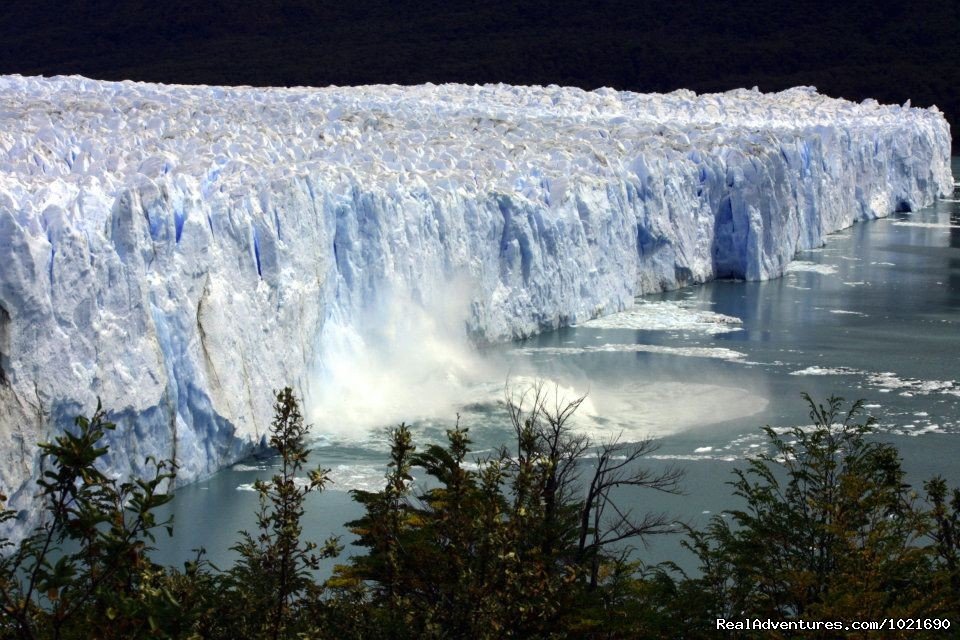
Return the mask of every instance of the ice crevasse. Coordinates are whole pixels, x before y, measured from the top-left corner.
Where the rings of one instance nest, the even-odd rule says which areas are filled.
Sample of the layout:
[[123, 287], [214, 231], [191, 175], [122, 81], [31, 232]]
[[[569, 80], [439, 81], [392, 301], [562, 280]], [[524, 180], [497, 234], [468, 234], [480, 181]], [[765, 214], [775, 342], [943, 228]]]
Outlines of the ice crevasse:
[[796, 251], [823, 244], [825, 235], [853, 223], [923, 206], [952, 191], [949, 126], [938, 110], [832, 100], [805, 86], [770, 95], [747, 89], [703, 96], [683, 90], [664, 95], [551, 87], [440, 85], [262, 89], [101, 82], [78, 77], [31, 78], [6, 75], [0, 78], [0, 490], [22, 508], [27, 505], [39, 467], [38, 445], [101, 401], [122, 428], [112, 435], [109, 471], [122, 475], [137, 470], [146, 455], [177, 459], [180, 482], [202, 477], [243, 456], [261, 440], [273, 414], [269, 390], [288, 383], [307, 398], [316, 391], [311, 373], [324, 363], [324, 331], [348, 325], [398, 294], [427, 310], [452, 303], [465, 333], [478, 342], [509, 339], [623, 310], [639, 295], [719, 278], [758, 280], [780, 276]]

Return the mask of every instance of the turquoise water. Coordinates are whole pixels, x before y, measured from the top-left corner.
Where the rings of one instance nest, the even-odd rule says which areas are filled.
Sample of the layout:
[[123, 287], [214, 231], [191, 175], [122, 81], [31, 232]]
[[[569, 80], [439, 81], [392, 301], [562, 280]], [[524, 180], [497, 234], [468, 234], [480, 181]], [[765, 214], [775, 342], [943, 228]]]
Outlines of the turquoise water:
[[[408, 417], [420, 442], [441, 440], [458, 412], [471, 434], [478, 457], [511, 439], [502, 401], [506, 381], [517, 389], [537, 378], [567, 395], [589, 394], [575, 424], [595, 439], [657, 437], [661, 447], [647, 465], [681, 465], [687, 472], [684, 497], [637, 491], [623, 497], [640, 508], [668, 512], [694, 525], [734, 504], [727, 485], [733, 468], [765, 445], [759, 427], [810, 424], [801, 391], [820, 399], [832, 394], [863, 401], [879, 422], [879, 437], [899, 446], [912, 485], [937, 473], [960, 485], [960, 312], [960, 192], [922, 211], [856, 225], [830, 237], [824, 248], [800, 253], [786, 277], [762, 283], [718, 282], [644, 298], [637, 311], [487, 349], [476, 355], [479, 373], [464, 377], [440, 370], [449, 406], [441, 417]], [[201, 545], [216, 564], [230, 563], [237, 530], [253, 527], [257, 495], [248, 489], [255, 478], [270, 475], [275, 460], [247, 461], [202, 482], [178, 489], [171, 509], [177, 522], [175, 538], [158, 540], [160, 561], [179, 564]], [[347, 492], [352, 488], [377, 489], [385, 472], [384, 425], [360, 428], [326, 423], [322, 413], [315, 417], [314, 463], [332, 469], [333, 486], [309, 499], [304, 532], [318, 541], [335, 534], [350, 540], [342, 525], [361, 514]], [[652, 562], [681, 554], [676, 537], [655, 539], [637, 555]], [[425, 389], [413, 380], [390, 391], [416, 398]], [[960, 159], [954, 159], [954, 175], [960, 175]], [[417, 401], [403, 405], [415, 415]]]

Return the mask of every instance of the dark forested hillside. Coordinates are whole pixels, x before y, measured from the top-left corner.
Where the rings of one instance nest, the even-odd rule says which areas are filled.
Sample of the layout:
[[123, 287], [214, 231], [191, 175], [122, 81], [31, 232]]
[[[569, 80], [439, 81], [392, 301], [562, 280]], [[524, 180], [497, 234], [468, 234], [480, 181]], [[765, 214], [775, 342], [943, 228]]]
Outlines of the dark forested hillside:
[[10, 0], [0, 16], [0, 73], [79, 74], [102, 79], [125, 79], [192, 84], [303, 85], [446, 82], [574, 85], [589, 89], [604, 86], [641, 91], [668, 91], [682, 87], [702, 92], [757, 85], [768, 92], [800, 84], [814, 85], [830, 95], [901, 103], [909, 98], [918, 106], [938, 105], [953, 123], [960, 119], [960, 4], [952, 0], [918, 0], [914, 2], [805, 0], [773, 4], [748, 0], [717, 0], [707, 3], [669, 0], [523, 1], [360, 0], [353, 2], [314, 0], [210, 0], [204, 3], [138, 1], [118, 3], [48, 0]]

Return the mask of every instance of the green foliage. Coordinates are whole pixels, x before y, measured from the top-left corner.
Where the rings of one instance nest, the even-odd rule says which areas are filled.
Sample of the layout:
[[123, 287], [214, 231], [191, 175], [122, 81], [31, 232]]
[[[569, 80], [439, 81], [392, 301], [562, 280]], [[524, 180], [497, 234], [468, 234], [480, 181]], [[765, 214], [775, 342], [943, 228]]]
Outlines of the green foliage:
[[[36, 530], [0, 561], [0, 599], [6, 619], [3, 627], [23, 638], [66, 638], [75, 637], [130, 638], [154, 635], [179, 617], [179, 605], [163, 588], [151, 588], [153, 576], [161, 570], [147, 556], [157, 528], [163, 527], [171, 532], [171, 521], [157, 522], [154, 511], [173, 497], [163, 492], [175, 475], [172, 462], [147, 459], [146, 466], [153, 469], [151, 477], [120, 482], [103, 474], [94, 464], [108, 449], [98, 444], [106, 432], [115, 428], [99, 405], [92, 418], [77, 417], [74, 432], [66, 431], [52, 443], [41, 445], [44, 464], [40, 485], [44, 519]], [[12, 513], [5, 511], [2, 519], [8, 520]]]
[[[103, 638], [263, 639], [546, 638], [695, 638], [715, 635], [715, 618], [864, 620], [957, 617], [960, 608], [960, 494], [938, 477], [925, 483], [925, 502], [908, 488], [895, 449], [870, 437], [873, 420], [859, 420], [859, 403], [843, 414], [840, 399], [810, 405], [813, 428], [766, 431], [772, 449], [735, 472], [732, 488], [742, 507], [689, 534], [687, 545], [700, 561], [700, 575], [687, 577], [672, 564], [649, 568], [631, 558], [625, 543], [668, 530], [670, 522], [663, 514], [639, 513], [619, 502], [617, 489], [626, 486], [676, 492], [680, 474], [675, 468], [651, 473], [639, 460], [655, 448], [650, 442], [593, 444], [573, 431], [569, 421], [582, 399], [549, 407], [541, 386], [506, 402], [516, 439], [514, 448], [471, 462], [469, 432], [458, 425], [447, 432], [446, 445], [430, 444], [419, 451], [406, 424], [392, 430], [389, 468], [382, 491], [353, 493], [365, 514], [349, 524], [362, 550], [323, 584], [315, 579], [320, 560], [338, 553], [336, 539], [321, 545], [301, 540], [305, 498], [329, 482], [323, 468], [307, 471], [306, 427], [291, 389], [277, 393], [270, 443], [280, 456], [279, 473], [255, 484], [259, 495], [256, 533], [241, 533], [238, 563], [223, 572], [206, 561], [202, 550], [180, 570], [158, 566], [148, 558], [156, 529], [172, 526], [154, 515], [172, 497], [162, 491], [174, 477], [172, 463], [148, 461], [149, 479], [113, 480], [97, 469], [104, 434], [113, 427], [101, 409], [43, 448], [44, 472], [39, 481], [44, 516], [36, 531], [18, 544], [0, 540], [0, 638], [42, 639]], [[15, 517], [11, 510], [1, 509], [0, 524]], [[416, 468], [426, 475], [422, 485], [413, 483]]]
[[732, 521], [716, 516], [703, 532], [692, 532], [689, 546], [700, 558], [702, 575], [697, 581], [709, 606], [703, 618], [769, 617], [776, 619], [876, 620], [886, 617], [928, 617], [938, 610], [929, 596], [930, 555], [919, 539], [926, 530], [925, 518], [915, 504], [894, 447], [867, 438], [875, 420], [858, 421], [861, 405], [856, 402], [846, 414], [840, 413], [841, 399], [831, 398], [822, 406], [807, 397], [813, 429], [793, 428], [784, 434], [765, 428], [773, 450], [749, 461], [747, 468], [735, 471], [734, 494], [743, 500], [744, 508], [728, 512]]
[[338, 577], [331, 581], [331, 585], [348, 593], [353, 593], [358, 602], [365, 602], [364, 580], [368, 580], [375, 585], [373, 595], [384, 605], [376, 614], [376, 623], [369, 629], [383, 629], [387, 637], [402, 633], [407, 627], [404, 584], [415, 578], [415, 567], [406, 565], [412, 554], [401, 547], [404, 532], [409, 529], [412, 512], [406, 501], [411, 481], [411, 457], [415, 449], [409, 429], [404, 423], [390, 432], [391, 450], [385, 487], [381, 492], [352, 491], [354, 499], [366, 508], [366, 517], [346, 524], [359, 537], [355, 544], [371, 549], [369, 554], [355, 559], [352, 568], [338, 567]]
[[[559, 557], [546, 548], [542, 527], [546, 517], [543, 477], [537, 477], [531, 456], [523, 456], [514, 464], [505, 456], [485, 462], [475, 471], [463, 466], [468, 441], [466, 430], [456, 429], [448, 432], [449, 447], [430, 446], [413, 460], [440, 485], [420, 495], [416, 505], [408, 503], [403, 508], [408, 514], [398, 541], [405, 553], [395, 589], [406, 612], [414, 615], [403, 621], [409, 637], [546, 637], [546, 629], [555, 628], [560, 602], [568, 592], [563, 589], [571, 580]], [[365, 574], [364, 579], [377, 581], [377, 575]]]
[[942, 478], [936, 477], [924, 483], [930, 508], [926, 514], [928, 535], [931, 541], [934, 560], [933, 591], [937, 608], [953, 619], [960, 619], [960, 489], [948, 490], [946, 483]]
[[322, 490], [328, 481], [327, 470], [319, 468], [310, 470], [304, 482], [298, 476], [310, 454], [303, 441], [308, 431], [292, 390], [288, 387], [276, 394], [275, 417], [270, 432], [269, 444], [281, 456], [280, 472], [268, 481], [257, 481], [254, 485], [259, 497], [258, 532], [256, 536], [241, 531], [241, 542], [232, 548], [240, 554], [240, 561], [228, 572], [226, 597], [237, 604], [232, 620], [237, 626], [238, 633], [273, 639], [292, 637], [295, 631], [304, 631], [310, 627], [304, 620], [304, 613], [319, 600], [321, 589], [310, 572], [318, 570], [320, 559], [335, 556], [339, 551], [336, 539], [329, 539], [321, 549], [315, 542], [301, 542], [304, 501], [309, 493]]
[[[602, 630], [602, 637], [633, 637], [636, 627], [630, 611], [637, 567], [605, 549], [609, 544], [658, 532], [664, 521], [656, 518], [634, 519], [629, 510], [618, 510], [614, 520], [602, 518], [603, 507], [613, 505], [612, 488], [628, 484], [674, 491], [677, 473], [649, 474], [611, 463], [622, 450], [631, 464], [651, 449], [648, 444], [630, 448], [612, 444], [602, 446], [589, 485], [580, 482], [591, 443], [573, 431], [569, 421], [583, 399], [547, 406], [547, 395], [539, 385], [507, 403], [516, 438], [515, 448], [469, 465], [469, 434], [459, 426], [447, 432], [447, 446], [431, 445], [417, 454], [405, 424], [391, 432], [392, 460], [383, 492], [353, 492], [366, 511], [364, 517], [348, 524], [368, 554], [355, 556], [349, 565], [339, 567], [329, 584], [363, 598], [371, 617], [362, 637], [421, 638], [525, 638], [592, 637]], [[412, 467], [427, 473], [427, 490], [412, 496]]]

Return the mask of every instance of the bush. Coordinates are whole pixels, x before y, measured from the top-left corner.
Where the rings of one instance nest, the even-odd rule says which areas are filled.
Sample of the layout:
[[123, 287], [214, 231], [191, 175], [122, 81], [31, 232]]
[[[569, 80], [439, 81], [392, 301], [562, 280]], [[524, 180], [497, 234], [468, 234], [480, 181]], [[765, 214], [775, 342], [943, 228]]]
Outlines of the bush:
[[340, 551], [336, 539], [329, 539], [321, 549], [315, 542], [301, 542], [304, 501], [309, 493], [322, 490], [328, 481], [326, 469], [311, 469], [303, 481], [297, 476], [306, 463], [309, 453], [304, 441], [308, 431], [291, 388], [276, 393], [275, 418], [270, 431], [269, 445], [281, 456], [280, 472], [268, 481], [257, 481], [254, 485], [259, 497], [258, 532], [256, 537], [241, 531], [241, 542], [232, 548], [240, 554], [239, 563], [227, 572], [225, 598], [236, 607], [230, 619], [235, 626], [235, 633], [273, 639], [286, 638], [309, 632], [313, 626], [309, 615], [317, 606], [323, 591], [311, 572], [318, 570], [320, 559], [334, 556]]
[[[416, 454], [409, 429], [403, 424], [391, 433], [392, 451], [386, 486], [381, 492], [354, 491], [354, 498], [367, 508], [363, 518], [347, 524], [369, 552], [338, 568], [332, 585], [362, 596], [373, 617], [366, 635], [400, 638], [517, 638], [590, 637], [602, 628], [602, 638], [633, 637], [636, 630], [626, 613], [631, 605], [625, 597], [636, 569], [608, 547], [666, 530], [665, 516], [634, 516], [633, 510], [617, 508], [611, 490], [629, 485], [675, 491], [679, 474], [673, 469], [655, 475], [637, 466], [640, 457], [654, 449], [650, 442], [629, 446], [612, 443], [600, 446], [589, 482], [580, 481], [590, 457], [591, 442], [573, 431], [570, 420], [583, 398], [549, 407], [541, 385], [507, 401], [516, 439], [516, 448], [470, 466], [468, 431], [458, 426], [447, 432], [447, 446], [432, 445]], [[418, 496], [411, 495], [412, 468], [423, 468], [435, 485]], [[625, 617], [622, 633], [617, 631], [616, 616]]]
[[[38, 481], [41, 490], [42, 522], [35, 531], [20, 543], [19, 548], [0, 559], [0, 598], [4, 614], [3, 631], [24, 638], [68, 638], [72, 637], [133, 638], [176, 624], [180, 606], [161, 588], [156, 588], [155, 577], [164, 571], [148, 558], [156, 529], [161, 527], [172, 533], [170, 521], [158, 522], [153, 511], [173, 498], [162, 491], [175, 476], [173, 463], [148, 458], [146, 467], [155, 469], [151, 477], [121, 482], [105, 475], [96, 468], [96, 462], [108, 449], [98, 445], [106, 431], [114, 429], [99, 404], [92, 418], [77, 417], [74, 432], [66, 431], [52, 443], [41, 445], [43, 474]], [[12, 517], [12, 511], [3, 511], [4, 521]], [[9, 540], [2, 541], [6, 551], [12, 546]]]
[[[382, 491], [353, 493], [366, 512], [349, 525], [363, 550], [322, 583], [315, 578], [320, 559], [338, 553], [338, 541], [303, 542], [301, 521], [306, 496], [327, 484], [327, 471], [317, 468], [300, 477], [307, 463], [306, 427], [291, 389], [277, 393], [270, 443], [281, 459], [279, 474], [256, 484], [260, 500], [255, 534], [241, 532], [238, 563], [222, 572], [208, 563], [202, 550], [180, 570], [157, 566], [149, 557], [155, 531], [173, 525], [156, 519], [155, 510], [173, 498], [162, 491], [175, 476], [171, 461], [147, 461], [154, 472], [147, 479], [113, 480], [97, 470], [103, 434], [113, 428], [101, 408], [43, 448], [44, 472], [40, 482], [43, 516], [40, 526], [17, 546], [5, 539], [0, 564], [0, 638], [364, 639], [389, 638], [694, 638], [715, 636], [715, 618], [878, 620], [889, 618], [953, 618], [960, 614], [960, 493], [936, 478], [926, 483], [923, 503], [905, 482], [896, 449], [871, 438], [873, 419], [861, 419], [859, 402], [844, 414], [837, 397], [820, 406], [808, 398], [814, 427], [781, 432], [766, 428], [772, 450], [737, 470], [731, 485], [743, 506], [711, 521], [704, 531], [690, 531], [687, 545], [700, 560], [701, 575], [688, 578], [673, 565], [647, 567], [629, 559], [624, 544], [672, 528], [663, 514], [639, 513], [617, 502], [616, 487], [637, 486], [675, 492], [680, 475], [674, 468], [653, 474], [639, 462], [654, 444], [591, 443], [574, 432], [569, 421], [582, 400], [549, 406], [541, 386], [506, 401], [516, 440], [514, 448], [471, 464], [469, 432], [458, 425], [447, 432], [447, 443], [418, 450], [405, 424], [392, 430], [390, 467]], [[419, 467], [430, 479], [427, 489], [415, 489], [412, 472]], [[0, 521], [10, 520], [14, 512], [1, 510]]]
[[860, 419], [861, 403], [856, 403], [845, 413], [841, 412], [842, 399], [832, 397], [822, 406], [807, 397], [813, 428], [794, 428], [784, 434], [765, 428], [773, 451], [749, 461], [747, 468], [735, 471], [734, 494], [742, 499], [745, 507], [728, 512], [731, 518], [715, 517], [704, 532], [692, 532], [689, 546], [700, 558], [702, 576], [695, 581], [705, 594], [704, 623], [715, 618], [740, 619], [747, 617], [818, 620], [878, 620], [890, 617], [915, 618], [932, 617], [944, 612], [930, 581], [934, 563], [930, 548], [921, 544], [928, 529], [928, 518], [905, 480], [896, 448], [866, 437], [873, 431], [874, 418]]

